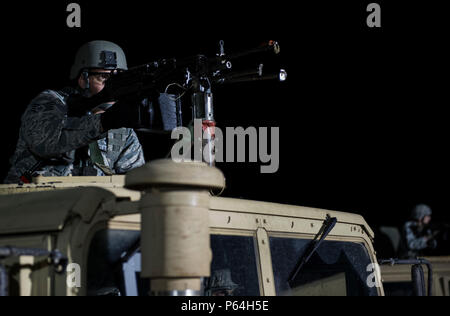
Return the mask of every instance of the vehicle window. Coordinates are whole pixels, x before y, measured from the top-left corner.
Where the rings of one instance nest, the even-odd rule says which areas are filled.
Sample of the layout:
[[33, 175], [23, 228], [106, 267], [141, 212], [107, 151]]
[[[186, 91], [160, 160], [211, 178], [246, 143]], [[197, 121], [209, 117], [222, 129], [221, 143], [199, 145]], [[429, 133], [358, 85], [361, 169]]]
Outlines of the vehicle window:
[[[150, 280], [141, 278], [141, 254], [139, 250], [140, 238], [140, 232], [113, 230], [102, 230], [96, 234], [91, 243], [88, 260], [88, 295], [95, 296], [147, 296], [150, 290]], [[259, 296], [260, 294], [254, 237], [227, 236], [211, 235], [211, 245], [213, 256], [211, 277], [204, 280], [205, 295], [210, 296]]]
[[378, 295], [376, 287], [370, 288], [367, 283], [371, 273], [367, 271], [367, 267], [372, 263], [365, 247], [361, 244], [347, 242], [325, 241], [300, 272], [291, 287], [288, 282], [290, 276], [310, 244], [311, 240], [287, 238], [270, 238], [270, 244], [277, 294], [281, 296], [287, 295], [292, 296], [374, 296]]
[[208, 296], [259, 296], [260, 294], [254, 237], [229, 236], [211, 235], [211, 246], [213, 254], [211, 277], [205, 280], [205, 294]]
[[[131, 250], [135, 248], [139, 245], [140, 237], [140, 232], [117, 230], [102, 230], [96, 233], [90, 245], [88, 257], [87, 276], [87, 288], [89, 296], [112, 296], [127, 295], [123, 289], [124, 282], [123, 281], [123, 257]], [[136, 272], [138, 275], [140, 271], [140, 265]], [[137, 277], [135, 283], [140, 279]], [[129, 273], [124, 275], [131, 275]]]

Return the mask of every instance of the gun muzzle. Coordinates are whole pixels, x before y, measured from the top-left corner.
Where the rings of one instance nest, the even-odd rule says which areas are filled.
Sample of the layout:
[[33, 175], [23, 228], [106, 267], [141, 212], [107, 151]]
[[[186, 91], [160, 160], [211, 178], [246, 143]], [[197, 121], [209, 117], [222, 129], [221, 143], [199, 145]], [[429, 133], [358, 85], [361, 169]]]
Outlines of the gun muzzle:
[[278, 54], [282, 51], [278, 42], [273, 40], [270, 40], [270, 41], [264, 44], [260, 47], [242, 52], [233, 54], [229, 56], [224, 56], [227, 60], [231, 60], [241, 58], [250, 55], [268, 52], [275, 52], [273, 53]]

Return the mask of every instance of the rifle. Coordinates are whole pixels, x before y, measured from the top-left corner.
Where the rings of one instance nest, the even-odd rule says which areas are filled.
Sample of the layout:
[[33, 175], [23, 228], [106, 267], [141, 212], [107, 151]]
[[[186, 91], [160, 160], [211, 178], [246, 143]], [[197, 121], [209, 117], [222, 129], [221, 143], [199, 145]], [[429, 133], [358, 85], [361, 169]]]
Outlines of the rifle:
[[[268, 80], [277, 80], [281, 82], [287, 80], [287, 73], [282, 68], [279, 73], [266, 75], [262, 64], [250, 70], [238, 71], [233, 71], [233, 61], [257, 54], [272, 53], [276, 55], [280, 54], [280, 45], [274, 40], [265, 43], [259, 47], [229, 55], [225, 54], [225, 44], [222, 39], [219, 43], [219, 53], [213, 57], [208, 57], [204, 55], [198, 55], [181, 59], [172, 58], [164, 59], [138, 66], [122, 72], [114, 72], [111, 77], [106, 83], [105, 88], [98, 94], [89, 98], [82, 95], [76, 96], [68, 100], [69, 107], [84, 114], [104, 104], [114, 102], [139, 103], [140, 110], [136, 124], [140, 131], [153, 132], [149, 117], [149, 102], [134, 102], [145, 99], [158, 100], [162, 92], [167, 93], [170, 87], [177, 86], [183, 90], [180, 96], [171, 98], [174, 102], [190, 92], [190, 102], [192, 110], [192, 122], [197, 119], [202, 120], [205, 129], [214, 128], [215, 124], [213, 98], [212, 90], [215, 85], [219, 85]], [[181, 126], [182, 122], [178, 119], [175, 125]], [[180, 112], [179, 108], [174, 105], [175, 111]], [[214, 135], [211, 135], [210, 143], [214, 140]], [[210, 156], [215, 155], [212, 151]], [[180, 117], [177, 112], [176, 117]]]
[[433, 223], [430, 225], [430, 229], [432, 232], [431, 236], [429, 236], [433, 239], [437, 239], [439, 237], [444, 237], [449, 231], [450, 233], [450, 224], [446, 223], [439, 222], [437, 223]]

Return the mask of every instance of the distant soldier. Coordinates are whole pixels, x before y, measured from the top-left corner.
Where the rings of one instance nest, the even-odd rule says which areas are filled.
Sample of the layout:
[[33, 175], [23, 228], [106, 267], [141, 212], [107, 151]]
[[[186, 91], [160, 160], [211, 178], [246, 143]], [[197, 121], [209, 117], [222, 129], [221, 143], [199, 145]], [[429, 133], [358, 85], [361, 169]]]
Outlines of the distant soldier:
[[415, 207], [412, 213], [412, 220], [407, 222], [404, 226], [403, 231], [403, 241], [404, 247], [402, 256], [409, 258], [416, 258], [423, 255], [426, 251], [436, 249], [437, 245], [436, 236], [429, 227], [432, 219], [432, 211], [429, 206], [422, 204]]
[[132, 169], [142, 166], [145, 162], [142, 148], [135, 132], [131, 129], [132, 125], [127, 123], [123, 105], [114, 107], [114, 99], [109, 103], [101, 105], [91, 111], [69, 108], [68, 103], [69, 98], [76, 96], [91, 97], [101, 92], [105, 87], [105, 83], [110, 77], [112, 72], [127, 70], [127, 63], [125, 55], [122, 49], [114, 43], [103, 41], [93, 41], [82, 46], [77, 53], [70, 77], [74, 85], [60, 91], [46, 90], [39, 95], [30, 103], [22, 117], [22, 123], [16, 150], [10, 161], [12, 166], [6, 178], [4, 183], [30, 182], [33, 176], [101, 176], [125, 173]]

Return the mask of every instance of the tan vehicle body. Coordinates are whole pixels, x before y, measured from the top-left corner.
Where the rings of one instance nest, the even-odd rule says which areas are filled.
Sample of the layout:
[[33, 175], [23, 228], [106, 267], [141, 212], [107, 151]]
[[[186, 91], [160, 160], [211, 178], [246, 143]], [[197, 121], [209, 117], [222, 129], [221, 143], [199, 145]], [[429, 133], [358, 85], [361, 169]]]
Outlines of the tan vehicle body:
[[[427, 260], [432, 264], [433, 272], [433, 296], [450, 296], [450, 257], [428, 257]], [[410, 266], [399, 265], [391, 266], [381, 266], [381, 272], [384, 285], [394, 284], [411, 283], [412, 281]], [[424, 267], [426, 285], [428, 288], [428, 272], [426, 267]]]
[[[209, 193], [222, 190], [226, 181], [218, 169], [191, 164], [176, 164], [170, 161], [157, 161], [123, 176], [83, 178], [37, 178], [33, 184], [23, 185], [0, 185], [0, 246], [8, 246], [59, 250], [68, 257], [70, 263], [77, 263], [81, 268], [81, 287], [69, 287], [67, 283], [68, 273], [57, 274], [47, 264], [38, 258], [24, 257], [6, 260], [6, 264], [17, 268], [11, 270], [11, 295], [68, 296], [85, 296], [86, 292], [88, 251], [93, 237], [98, 231], [107, 229], [133, 231], [140, 231], [142, 235], [143, 259], [143, 275], [151, 278], [156, 291], [163, 292], [178, 290], [198, 289], [200, 277], [210, 277], [211, 251], [209, 244], [210, 235], [243, 236], [254, 237], [260, 292], [264, 296], [276, 296], [269, 237], [314, 239], [328, 215], [337, 218], [338, 222], [326, 240], [341, 241], [363, 245], [373, 263], [378, 261], [373, 247], [374, 233], [360, 215], [295, 206], [216, 197]], [[317, 284], [312, 284], [295, 293], [301, 295], [315, 295], [320, 287], [328, 286], [330, 295], [340, 294], [333, 291], [333, 284], [341, 282], [338, 276]], [[152, 250], [152, 262], [147, 261], [145, 251], [149, 246]], [[378, 295], [384, 295], [383, 287], [378, 287]], [[393, 276], [384, 270], [386, 280]], [[164, 227], [156, 237], [154, 231]]]

